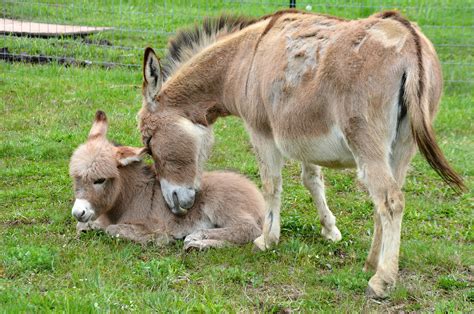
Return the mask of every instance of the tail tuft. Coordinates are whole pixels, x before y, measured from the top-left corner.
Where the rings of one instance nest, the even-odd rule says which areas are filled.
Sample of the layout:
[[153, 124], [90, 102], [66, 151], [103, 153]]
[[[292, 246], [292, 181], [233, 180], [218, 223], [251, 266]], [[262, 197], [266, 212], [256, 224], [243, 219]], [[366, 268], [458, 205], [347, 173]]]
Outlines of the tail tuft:
[[412, 120], [412, 128], [414, 137], [420, 151], [430, 165], [447, 184], [457, 192], [460, 193], [466, 191], [467, 189], [461, 177], [452, 169], [437, 143], [434, 132], [430, 124], [428, 124], [423, 118], [422, 123], [418, 123]]

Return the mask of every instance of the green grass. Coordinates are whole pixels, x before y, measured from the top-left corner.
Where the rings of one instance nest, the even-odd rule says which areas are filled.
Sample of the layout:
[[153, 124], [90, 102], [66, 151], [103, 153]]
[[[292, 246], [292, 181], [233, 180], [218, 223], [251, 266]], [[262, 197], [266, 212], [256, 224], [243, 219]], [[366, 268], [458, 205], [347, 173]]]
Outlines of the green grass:
[[[75, 237], [75, 220], [70, 215], [73, 198], [67, 163], [73, 150], [86, 139], [95, 111], [101, 109], [107, 112], [110, 122], [109, 138], [127, 145], [140, 145], [135, 116], [141, 105], [141, 72], [137, 69], [64, 68], [57, 65], [35, 66], [0, 62], [0, 107], [2, 119], [0, 125], [0, 312], [164, 312], [179, 311], [202, 312], [276, 312], [287, 309], [297, 312], [354, 312], [398, 311], [465, 312], [472, 310], [474, 299], [474, 262], [473, 193], [457, 195], [447, 188], [419, 155], [415, 158], [405, 186], [406, 206], [402, 235], [399, 283], [388, 299], [379, 304], [365, 298], [364, 290], [371, 275], [361, 271], [370, 243], [372, 231], [372, 204], [356, 179], [354, 170], [325, 170], [329, 205], [336, 216], [344, 239], [338, 243], [327, 243], [319, 236], [320, 225], [309, 194], [299, 183], [299, 164], [289, 160], [285, 166], [282, 218], [282, 238], [279, 247], [266, 252], [254, 253], [251, 244], [241, 247], [185, 254], [181, 243], [161, 249], [150, 246], [144, 247], [98, 233]], [[472, 136], [474, 121], [472, 84], [450, 84], [446, 89], [436, 124], [439, 143], [455, 168], [462, 174], [471, 190], [474, 186], [474, 141]], [[227, 118], [218, 121], [215, 127], [216, 141], [207, 169], [231, 169], [243, 173], [259, 184], [258, 168], [246, 133], [239, 119]], [[70, 22], [102, 22], [97, 16], [86, 17], [65, 13]], [[440, 16], [425, 8], [431, 25], [442, 24]], [[453, 13], [463, 24], [469, 17], [461, 9]], [[456, 41], [463, 38], [444, 34], [442, 40]], [[439, 1], [438, 5], [457, 6], [454, 1]], [[217, 1], [211, 13], [224, 5]], [[464, 68], [465, 75], [472, 75], [469, 68]], [[369, 15], [361, 10], [353, 14]], [[239, 12], [238, 2], [231, 2]], [[39, 16], [58, 13], [42, 12]], [[460, 61], [465, 58], [453, 52]], [[261, 13], [255, 5], [255, 14]]]

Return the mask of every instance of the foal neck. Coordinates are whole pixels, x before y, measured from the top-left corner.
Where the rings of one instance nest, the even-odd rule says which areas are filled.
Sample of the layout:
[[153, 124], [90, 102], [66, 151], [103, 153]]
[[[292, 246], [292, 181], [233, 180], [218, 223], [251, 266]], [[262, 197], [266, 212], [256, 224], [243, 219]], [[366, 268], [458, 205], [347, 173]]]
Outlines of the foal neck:
[[120, 174], [120, 191], [118, 196], [108, 214], [109, 218], [113, 217], [116, 222], [122, 217], [126, 211], [129, 215], [133, 212], [143, 212], [141, 215], [143, 216], [145, 210], [149, 210], [155, 197], [161, 197], [159, 186], [155, 173], [151, 167], [141, 162], [135, 163], [119, 168]]

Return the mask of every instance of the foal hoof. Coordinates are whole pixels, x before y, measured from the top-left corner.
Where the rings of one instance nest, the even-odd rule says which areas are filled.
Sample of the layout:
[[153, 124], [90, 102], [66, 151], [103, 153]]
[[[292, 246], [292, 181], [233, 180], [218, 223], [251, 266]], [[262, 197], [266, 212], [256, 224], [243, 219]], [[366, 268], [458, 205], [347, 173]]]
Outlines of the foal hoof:
[[200, 241], [190, 241], [186, 243], [185, 243], [184, 247], [184, 251], [186, 252], [197, 251], [201, 251], [206, 248], [205, 247]]

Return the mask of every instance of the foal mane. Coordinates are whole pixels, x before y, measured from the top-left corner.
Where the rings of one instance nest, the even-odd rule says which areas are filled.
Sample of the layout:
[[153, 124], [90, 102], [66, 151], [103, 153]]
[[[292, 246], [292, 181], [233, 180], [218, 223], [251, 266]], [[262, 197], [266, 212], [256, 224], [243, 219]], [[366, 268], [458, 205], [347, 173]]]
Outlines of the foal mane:
[[163, 61], [163, 74], [165, 80], [171, 76], [180, 66], [189, 60], [194, 56], [224, 36], [241, 30], [244, 28], [257, 22], [262, 19], [227, 14], [223, 14], [217, 17], [205, 17], [201, 25], [196, 24], [192, 27], [185, 28], [178, 30], [177, 34], [169, 40], [166, 54]]

